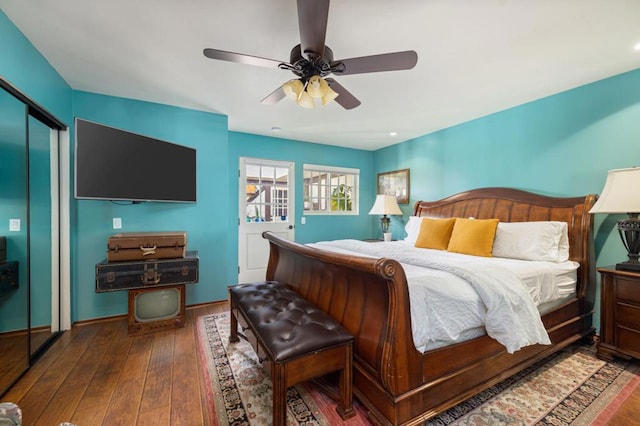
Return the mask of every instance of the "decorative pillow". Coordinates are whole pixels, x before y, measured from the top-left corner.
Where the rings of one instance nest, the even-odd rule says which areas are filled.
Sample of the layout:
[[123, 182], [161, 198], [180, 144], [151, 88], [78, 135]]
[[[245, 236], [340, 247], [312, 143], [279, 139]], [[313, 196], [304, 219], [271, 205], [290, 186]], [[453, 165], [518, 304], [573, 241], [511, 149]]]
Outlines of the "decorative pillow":
[[410, 243], [414, 246], [420, 232], [420, 228], [423, 217], [414, 216], [410, 216], [405, 226], [405, 230], [407, 234], [405, 241]]
[[493, 256], [500, 257], [539, 261], [562, 262], [567, 260], [569, 256], [568, 227], [566, 222], [548, 221], [533, 221], [531, 222], [502, 222], [498, 224], [493, 249]]
[[456, 218], [444, 218], [440, 219], [434, 218], [423, 218], [422, 221], [419, 234], [415, 243], [415, 247], [443, 250], [447, 249], [454, 225], [456, 221]]
[[499, 221], [498, 219], [470, 219], [458, 218], [455, 222], [447, 251], [478, 256], [492, 257], [492, 249], [497, 226]]

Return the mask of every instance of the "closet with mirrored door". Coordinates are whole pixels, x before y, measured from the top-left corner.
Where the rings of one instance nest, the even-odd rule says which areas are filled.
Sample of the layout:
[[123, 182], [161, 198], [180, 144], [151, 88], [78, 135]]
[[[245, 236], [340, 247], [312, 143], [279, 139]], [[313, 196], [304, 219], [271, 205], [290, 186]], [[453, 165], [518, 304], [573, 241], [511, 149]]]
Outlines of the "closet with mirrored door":
[[4, 393], [37, 359], [61, 332], [60, 321], [60, 223], [59, 134], [66, 126], [3, 79], [0, 79], [0, 396]]

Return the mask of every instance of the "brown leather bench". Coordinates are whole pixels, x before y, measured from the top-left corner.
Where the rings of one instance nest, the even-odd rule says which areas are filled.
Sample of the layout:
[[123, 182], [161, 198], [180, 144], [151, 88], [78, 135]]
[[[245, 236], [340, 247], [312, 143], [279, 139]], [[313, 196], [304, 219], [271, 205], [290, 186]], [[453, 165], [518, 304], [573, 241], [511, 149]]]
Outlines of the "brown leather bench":
[[[352, 354], [353, 336], [332, 318], [282, 283], [270, 281], [256, 283], [235, 285], [228, 287], [231, 311], [231, 319], [230, 342], [237, 342], [241, 336], [250, 342], [264, 367], [270, 374], [273, 386], [273, 425], [284, 425], [286, 421], [286, 397], [287, 387], [334, 372], [339, 372], [339, 392], [337, 412], [344, 419], [352, 417], [355, 413], [352, 406]], [[242, 328], [243, 334], [238, 332], [238, 325]]]

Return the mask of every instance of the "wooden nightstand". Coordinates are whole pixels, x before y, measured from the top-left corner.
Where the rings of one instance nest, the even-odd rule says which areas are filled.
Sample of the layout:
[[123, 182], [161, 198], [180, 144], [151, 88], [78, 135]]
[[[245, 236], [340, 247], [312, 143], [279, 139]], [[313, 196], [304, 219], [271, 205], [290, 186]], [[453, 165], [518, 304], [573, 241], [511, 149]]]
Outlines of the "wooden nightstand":
[[626, 358], [634, 357], [640, 359], [640, 273], [629, 271], [616, 270], [614, 266], [596, 269], [601, 275], [600, 341], [597, 346], [597, 356], [606, 360], [612, 360], [614, 356]]

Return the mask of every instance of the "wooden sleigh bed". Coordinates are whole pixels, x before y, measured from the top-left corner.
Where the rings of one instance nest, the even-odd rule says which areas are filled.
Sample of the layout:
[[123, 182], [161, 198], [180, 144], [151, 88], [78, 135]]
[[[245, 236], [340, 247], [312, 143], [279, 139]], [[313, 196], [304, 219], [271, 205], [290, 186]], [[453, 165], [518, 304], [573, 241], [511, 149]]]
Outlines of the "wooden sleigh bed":
[[501, 222], [552, 221], [567, 222], [570, 248], [569, 259], [579, 263], [576, 296], [543, 315], [542, 320], [553, 344], [527, 346], [510, 355], [500, 343], [486, 335], [449, 346], [421, 353], [416, 350], [412, 337], [409, 294], [407, 282], [403, 268], [396, 260], [377, 259], [333, 253], [284, 240], [268, 232], [263, 235], [270, 241], [270, 256], [266, 279], [285, 283], [309, 301], [328, 313], [355, 336], [353, 382], [355, 395], [366, 406], [373, 421], [380, 424], [407, 425], [418, 424], [518, 372], [535, 362], [593, 333], [592, 320], [595, 289], [592, 226], [592, 217], [588, 212], [596, 199], [595, 195], [571, 198], [554, 198], [507, 188], [483, 188], [462, 193], [434, 202], [419, 201], [415, 205], [412, 215], [438, 218], [451, 217], [498, 218]]

